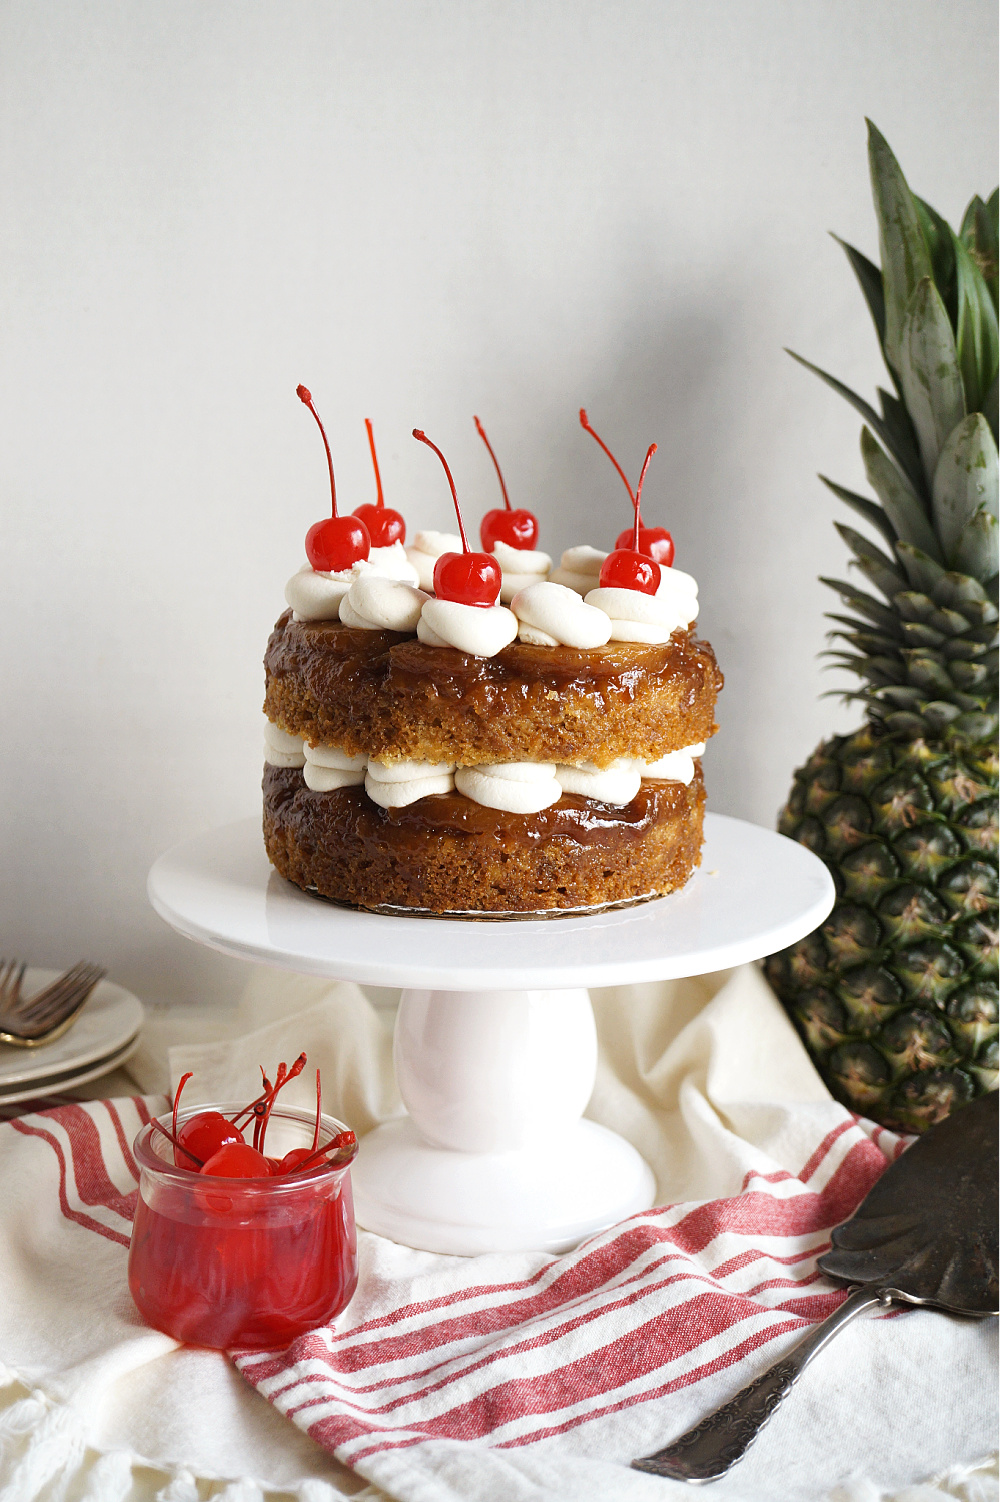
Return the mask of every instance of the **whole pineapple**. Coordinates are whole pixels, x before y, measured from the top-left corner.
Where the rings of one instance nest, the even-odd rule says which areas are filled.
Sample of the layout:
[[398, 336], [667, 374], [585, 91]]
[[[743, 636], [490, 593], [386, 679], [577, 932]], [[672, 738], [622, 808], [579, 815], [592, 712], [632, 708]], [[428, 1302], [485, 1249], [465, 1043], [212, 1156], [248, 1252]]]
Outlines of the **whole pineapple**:
[[820, 854], [834, 875], [839, 899], [823, 927], [766, 963], [767, 977], [792, 1016], [831, 1091], [850, 1108], [900, 1130], [920, 1132], [997, 1081], [997, 583], [998, 553], [997, 368], [997, 197], [972, 199], [957, 236], [934, 210], [912, 194], [886, 141], [869, 122], [869, 161], [880, 238], [881, 270], [850, 245], [844, 247], [869, 306], [895, 392], [879, 390], [881, 413], [815, 366], [809, 366], [862, 413], [861, 452], [877, 502], [820, 478], [880, 536], [881, 547], [849, 526], [837, 526], [868, 589], [828, 578], [850, 613], [831, 617], [846, 648], [829, 653], [863, 681], [848, 697], [865, 703], [864, 728], [821, 744], [796, 777], [778, 828]]

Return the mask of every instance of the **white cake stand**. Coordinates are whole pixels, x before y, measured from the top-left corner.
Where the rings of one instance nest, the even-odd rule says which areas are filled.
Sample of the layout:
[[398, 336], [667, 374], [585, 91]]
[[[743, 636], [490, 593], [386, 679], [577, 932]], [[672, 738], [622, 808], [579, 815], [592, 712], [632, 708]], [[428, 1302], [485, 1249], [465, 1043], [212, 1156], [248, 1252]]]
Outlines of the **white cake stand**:
[[149, 896], [156, 911], [178, 931], [223, 953], [301, 972], [402, 988], [393, 1049], [397, 1080], [408, 1115], [366, 1135], [353, 1172], [358, 1220], [364, 1227], [416, 1248], [462, 1254], [521, 1249], [566, 1251], [582, 1238], [652, 1204], [655, 1188], [652, 1172], [628, 1142], [582, 1116], [593, 1088], [598, 1054], [588, 987], [641, 982], [717, 971], [775, 952], [812, 931], [829, 914], [836, 893], [825, 865], [800, 844], [740, 820], [708, 814], [702, 866], [682, 892], [638, 906], [578, 917], [482, 922], [390, 916], [342, 909], [305, 894], [279, 876], [266, 861], [258, 820], [244, 820], [189, 840], [159, 858], [149, 874]]

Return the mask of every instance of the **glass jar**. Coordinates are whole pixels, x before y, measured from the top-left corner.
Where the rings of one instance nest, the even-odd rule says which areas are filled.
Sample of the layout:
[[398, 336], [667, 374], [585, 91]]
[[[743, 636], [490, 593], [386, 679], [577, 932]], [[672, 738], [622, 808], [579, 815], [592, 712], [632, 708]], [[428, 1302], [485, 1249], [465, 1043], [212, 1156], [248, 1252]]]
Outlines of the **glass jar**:
[[[172, 1143], [150, 1123], [136, 1136], [133, 1151], [141, 1174], [128, 1261], [129, 1287], [136, 1305], [148, 1323], [183, 1342], [214, 1348], [280, 1349], [304, 1332], [328, 1322], [346, 1307], [357, 1284], [357, 1244], [349, 1164], [333, 1168], [323, 1165], [301, 1172], [264, 1179], [232, 1178], [202, 1174], [174, 1165]], [[268, 1123], [267, 1152], [279, 1158], [293, 1148], [312, 1144], [316, 1113], [275, 1104]], [[245, 1110], [244, 1104], [225, 1103], [179, 1112], [178, 1127], [203, 1110], [217, 1110], [230, 1119]], [[343, 1124], [323, 1114], [319, 1141], [322, 1146], [346, 1129]], [[170, 1113], [159, 1119], [169, 1129]]]

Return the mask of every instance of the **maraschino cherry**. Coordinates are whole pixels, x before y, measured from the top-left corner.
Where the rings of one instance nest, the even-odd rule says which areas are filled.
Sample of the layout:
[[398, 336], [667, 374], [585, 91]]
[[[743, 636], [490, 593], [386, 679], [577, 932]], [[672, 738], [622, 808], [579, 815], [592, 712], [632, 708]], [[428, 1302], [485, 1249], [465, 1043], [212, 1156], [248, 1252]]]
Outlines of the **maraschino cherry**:
[[500, 483], [505, 508], [496, 508], [489, 511], [483, 517], [480, 528], [480, 535], [483, 548], [492, 553], [498, 540], [517, 550], [533, 550], [536, 546], [539, 528], [537, 518], [527, 509], [511, 507], [505, 481], [494, 451], [478, 416], [474, 416], [474, 422], [478, 433], [489, 451]]
[[[612, 460], [628, 490], [634, 509], [634, 521], [632, 533], [625, 532], [619, 536], [617, 548], [605, 558], [600, 571], [599, 582], [601, 588], [625, 588], [655, 596], [660, 583], [661, 572], [659, 563], [640, 550], [640, 506], [641, 492], [648, 466], [653, 455], [657, 450], [657, 444], [651, 444], [647, 452], [636, 491], [634, 496], [621, 467], [611, 452], [590, 425], [585, 409], [580, 408], [580, 424], [591, 434]], [[623, 539], [632, 542], [632, 548], [621, 546]]]
[[[666, 568], [672, 565], [675, 553], [674, 543], [670, 532], [662, 527], [647, 528], [643, 526], [640, 511], [637, 550]], [[629, 482], [616, 458], [589, 423], [585, 410], [581, 408], [580, 415], [581, 424], [595, 439], [611, 460], [624, 483], [631, 499], [635, 500]], [[616, 549], [628, 550], [635, 537], [635, 530], [631, 527], [624, 530], [616, 540]]]
[[342, 517], [338, 515], [334, 474], [331, 452], [324, 427], [314, 406], [310, 391], [301, 383], [296, 389], [296, 394], [312, 413], [321, 432], [328, 462], [332, 503], [332, 516], [314, 524], [306, 533], [305, 550], [309, 563], [317, 572], [338, 572], [350, 569], [354, 563], [368, 558], [371, 545], [369, 532], [364, 522], [356, 517]]
[[223, 1146], [243, 1143], [242, 1133], [222, 1113], [215, 1111], [205, 1111], [188, 1120], [175, 1133], [182, 1152], [175, 1151], [175, 1165], [180, 1166], [190, 1166], [190, 1156], [203, 1163], [207, 1163]]
[[413, 429], [413, 436], [431, 448], [438, 456], [444, 468], [451, 490], [463, 548], [463, 553], [448, 552], [441, 555], [436, 561], [433, 576], [434, 590], [437, 598], [488, 609], [497, 603], [501, 585], [501, 567], [489, 552], [472, 552], [469, 547], [452, 474], [443, 453], [421, 430]]
[[[279, 1091], [302, 1071], [307, 1059], [304, 1052], [290, 1066], [280, 1062], [273, 1085], [262, 1070], [263, 1092], [230, 1120], [214, 1109], [199, 1112], [178, 1128], [178, 1114], [181, 1095], [192, 1073], [183, 1074], [174, 1097], [170, 1131], [154, 1118], [153, 1124], [173, 1144], [175, 1165], [199, 1173], [224, 1177], [263, 1178], [301, 1172], [321, 1166], [338, 1167], [351, 1162], [358, 1148], [355, 1133], [346, 1129], [321, 1147], [319, 1143], [322, 1108], [320, 1073], [317, 1069], [317, 1108], [313, 1138], [310, 1147], [293, 1149], [280, 1160], [266, 1156], [264, 1149], [269, 1119]], [[246, 1143], [241, 1125], [248, 1126], [253, 1119], [253, 1144]]]
[[385, 506], [371, 420], [366, 418], [365, 422], [377, 487], [377, 504], [365, 503], [355, 508], [353, 515], [361, 519], [368, 531], [372, 548], [390, 547], [395, 542], [405, 543], [406, 523], [400, 512]]

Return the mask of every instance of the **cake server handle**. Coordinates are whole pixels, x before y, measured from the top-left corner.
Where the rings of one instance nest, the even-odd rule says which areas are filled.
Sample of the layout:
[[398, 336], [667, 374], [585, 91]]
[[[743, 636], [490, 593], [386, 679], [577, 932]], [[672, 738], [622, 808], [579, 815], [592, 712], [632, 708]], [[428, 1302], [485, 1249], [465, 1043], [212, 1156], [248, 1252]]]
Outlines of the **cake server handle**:
[[875, 1307], [888, 1307], [893, 1297], [881, 1288], [858, 1287], [837, 1310], [808, 1332], [791, 1351], [747, 1385], [719, 1409], [658, 1452], [630, 1462], [633, 1469], [698, 1485], [721, 1477], [739, 1460], [812, 1358], [855, 1317]]

